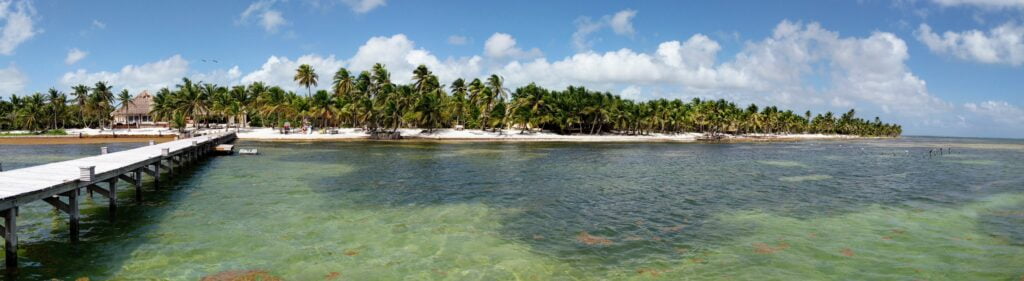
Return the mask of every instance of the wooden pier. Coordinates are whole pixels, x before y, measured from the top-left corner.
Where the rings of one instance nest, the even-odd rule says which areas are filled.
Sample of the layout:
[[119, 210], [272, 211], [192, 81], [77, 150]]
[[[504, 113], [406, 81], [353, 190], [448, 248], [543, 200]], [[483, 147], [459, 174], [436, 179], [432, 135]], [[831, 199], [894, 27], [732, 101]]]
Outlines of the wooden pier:
[[151, 142], [148, 146], [117, 152], [110, 152], [104, 147], [99, 151], [99, 155], [77, 159], [0, 172], [0, 214], [4, 222], [0, 229], [0, 235], [5, 239], [6, 267], [9, 271], [18, 267], [17, 250], [18, 245], [17, 232], [18, 207], [41, 199], [70, 216], [70, 240], [77, 243], [79, 236], [79, 203], [82, 190], [102, 195], [107, 198], [112, 219], [117, 207], [117, 193], [116, 186], [119, 180], [125, 180], [135, 187], [135, 200], [142, 201], [142, 180], [144, 174], [153, 177], [155, 187], [159, 187], [161, 173], [173, 173], [174, 169], [191, 163], [210, 154], [216, 146], [233, 141], [237, 136], [233, 133], [223, 133], [184, 139], [158, 144]]

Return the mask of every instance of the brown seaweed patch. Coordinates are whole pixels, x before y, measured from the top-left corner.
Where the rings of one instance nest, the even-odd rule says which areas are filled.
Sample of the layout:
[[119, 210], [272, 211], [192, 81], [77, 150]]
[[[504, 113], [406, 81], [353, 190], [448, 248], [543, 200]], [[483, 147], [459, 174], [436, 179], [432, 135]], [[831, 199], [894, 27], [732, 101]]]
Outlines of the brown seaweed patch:
[[282, 279], [262, 270], [230, 270], [228, 271], [224, 271], [213, 275], [209, 275], [202, 278], [201, 281], [282, 281]]
[[634, 236], [629, 236], [625, 238], [625, 241], [637, 241], [644, 240], [644, 238], [643, 237], [632, 235]]
[[646, 274], [652, 277], [658, 277], [664, 272], [654, 269], [646, 268], [642, 268], [637, 270], [638, 275], [644, 275]]
[[670, 233], [678, 232], [682, 231], [685, 227], [687, 225], [681, 224], [678, 225], [670, 227], [665, 227], [661, 228], [662, 233], [663, 232]]
[[772, 254], [783, 251], [789, 248], [791, 246], [785, 242], [781, 242], [774, 246], [770, 245], [766, 243], [759, 242], [753, 244], [754, 248], [754, 252], [760, 254]]
[[578, 242], [587, 245], [593, 245], [604, 246], [611, 245], [613, 242], [609, 239], [604, 237], [592, 235], [583, 230], [576, 238]]
[[359, 254], [360, 253], [358, 250], [354, 249], [347, 249], [344, 253], [344, 255], [349, 256], [355, 256]]
[[339, 279], [341, 277], [341, 273], [337, 272], [330, 272], [325, 276], [325, 280], [330, 281]]
[[842, 256], [851, 257], [855, 256], [855, 254], [853, 250], [849, 248], [843, 248], [841, 251]]

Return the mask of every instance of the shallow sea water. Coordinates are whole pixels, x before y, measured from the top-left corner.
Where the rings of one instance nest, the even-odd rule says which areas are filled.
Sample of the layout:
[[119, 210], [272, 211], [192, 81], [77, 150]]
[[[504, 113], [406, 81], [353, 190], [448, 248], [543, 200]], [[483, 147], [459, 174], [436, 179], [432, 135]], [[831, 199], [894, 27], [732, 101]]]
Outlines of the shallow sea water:
[[[105, 198], [83, 201], [82, 243], [68, 243], [66, 217], [40, 201], [23, 207], [19, 218], [21, 269], [16, 280], [36, 280], [88, 278], [95, 280], [199, 280], [206, 276], [272, 275], [288, 280], [994, 280], [1019, 280], [1024, 274], [1024, 141], [908, 137], [895, 140], [820, 141], [781, 143], [685, 144], [671, 143], [385, 143], [363, 142], [319, 143], [238, 142], [239, 146], [258, 147], [262, 155], [214, 157], [188, 169], [154, 191], [148, 176], [145, 202], [134, 202], [131, 188], [124, 187], [116, 222], [108, 220]], [[95, 154], [101, 145], [51, 145], [43, 146], [0, 146], [0, 161], [9, 169]], [[927, 156], [940, 147], [952, 147], [952, 154]], [[110, 144], [113, 151], [143, 144]]]

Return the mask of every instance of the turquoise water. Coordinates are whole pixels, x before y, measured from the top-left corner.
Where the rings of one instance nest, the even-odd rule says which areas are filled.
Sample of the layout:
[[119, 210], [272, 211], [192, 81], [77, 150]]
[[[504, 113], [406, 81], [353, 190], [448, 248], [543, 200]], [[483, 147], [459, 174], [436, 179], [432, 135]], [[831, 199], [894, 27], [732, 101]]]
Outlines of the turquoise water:
[[[66, 218], [40, 202], [22, 208], [20, 218], [22, 268], [16, 279], [35, 280], [89, 278], [93, 280], [226, 280], [274, 276], [287, 280], [949, 280], [1018, 280], [1024, 275], [1024, 141], [909, 137], [895, 140], [819, 141], [784, 143], [692, 144], [652, 143], [617, 144], [348, 142], [338, 143], [295, 143], [241, 142], [237, 145], [258, 147], [262, 155], [211, 158], [175, 177], [158, 191], [147, 188], [145, 203], [133, 202], [132, 190], [125, 187], [116, 223], [108, 221], [105, 199], [85, 200], [82, 243], [69, 244]], [[102, 145], [0, 146], [5, 169], [94, 154]], [[952, 153], [928, 157], [928, 149], [952, 148]], [[115, 150], [143, 144], [113, 144]]]

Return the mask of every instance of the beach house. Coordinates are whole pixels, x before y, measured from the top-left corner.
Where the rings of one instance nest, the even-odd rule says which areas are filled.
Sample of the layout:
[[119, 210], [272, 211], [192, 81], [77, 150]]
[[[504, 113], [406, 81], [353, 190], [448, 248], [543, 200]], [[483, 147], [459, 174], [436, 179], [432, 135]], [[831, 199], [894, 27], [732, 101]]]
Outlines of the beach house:
[[137, 95], [125, 106], [119, 107], [111, 113], [114, 123], [115, 128], [133, 128], [156, 127], [167, 127], [167, 122], [155, 122], [150, 114], [153, 100], [153, 96], [146, 91], [143, 91]]

